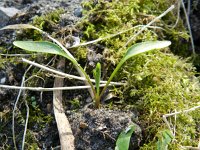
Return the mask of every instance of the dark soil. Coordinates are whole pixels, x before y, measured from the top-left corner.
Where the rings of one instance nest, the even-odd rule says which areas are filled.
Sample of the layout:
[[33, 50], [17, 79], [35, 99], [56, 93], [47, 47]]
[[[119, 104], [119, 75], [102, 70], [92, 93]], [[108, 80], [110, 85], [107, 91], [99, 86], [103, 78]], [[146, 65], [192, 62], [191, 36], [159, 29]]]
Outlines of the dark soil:
[[75, 136], [76, 149], [81, 150], [113, 150], [115, 146], [116, 140], [118, 136], [122, 129], [126, 129], [129, 125], [134, 124], [136, 128], [135, 127], [134, 136], [132, 137], [131, 144], [131, 149], [138, 149], [140, 144], [142, 135], [141, 134], [141, 130], [139, 126], [136, 124], [132, 122], [136, 120], [138, 120], [137, 119], [134, 113], [130, 111], [111, 110], [103, 109], [99, 109], [95, 110], [87, 108], [85, 109], [80, 110], [76, 113], [69, 112], [69, 119], [71, 123], [73, 132]]

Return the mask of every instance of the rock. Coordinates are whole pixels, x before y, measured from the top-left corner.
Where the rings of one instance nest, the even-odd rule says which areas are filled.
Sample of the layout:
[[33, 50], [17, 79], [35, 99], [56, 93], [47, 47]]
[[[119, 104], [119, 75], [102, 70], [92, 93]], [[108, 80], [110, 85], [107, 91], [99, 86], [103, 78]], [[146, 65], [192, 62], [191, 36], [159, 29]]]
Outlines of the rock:
[[82, 8], [80, 7], [76, 8], [75, 7], [74, 14], [77, 18], [78, 17], [82, 17]]
[[13, 7], [7, 7], [9, 8], [1, 7], [0, 8], [0, 27], [2, 27], [6, 25], [10, 18], [11, 18], [16, 15], [19, 11], [19, 10]]
[[65, 46], [68, 47], [75, 46], [80, 44], [80, 38], [78, 37], [72, 36], [70, 35], [65, 38], [66, 42]]
[[29, 4], [35, 2], [37, 0], [22, 0], [22, 4]]
[[0, 84], [5, 84], [7, 80], [7, 78], [6, 71], [5, 73], [2, 69], [0, 72]]

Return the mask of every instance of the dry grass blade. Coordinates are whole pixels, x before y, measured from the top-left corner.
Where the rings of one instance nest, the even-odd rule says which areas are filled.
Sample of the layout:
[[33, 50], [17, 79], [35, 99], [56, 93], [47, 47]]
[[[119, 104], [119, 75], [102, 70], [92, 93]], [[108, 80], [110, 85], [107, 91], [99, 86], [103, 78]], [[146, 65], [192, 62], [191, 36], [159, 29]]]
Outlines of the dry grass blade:
[[[54, 73], [63, 77], [75, 79], [84, 81], [87, 79], [83, 77], [80, 77], [68, 74], [52, 69], [42, 65], [35, 62], [30, 61], [24, 58], [22, 58], [22, 61], [32, 65], [48, 71]], [[115, 82], [110, 82], [111, 85], [122, 86], [120, 85], [125, 85], [125, 83]], [[101, 81], [99, 82], [103, 84], [106, 83], [108, 82], [106, 81]], [[90, 82], [95, 82], [95, 80], [93, 79], [89, 79], [92, 81]]]

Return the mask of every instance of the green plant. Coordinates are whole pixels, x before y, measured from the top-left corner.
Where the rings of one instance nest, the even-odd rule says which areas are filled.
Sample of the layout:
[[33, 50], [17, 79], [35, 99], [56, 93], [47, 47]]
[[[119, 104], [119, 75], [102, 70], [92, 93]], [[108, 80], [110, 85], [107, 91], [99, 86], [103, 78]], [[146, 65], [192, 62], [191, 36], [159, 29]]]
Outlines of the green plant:
[[13, 44], [18, 47], [28, 51], [37, 52], [54, 54], [63, 56], [64, 57], [71, 61], [75, 66], [79, 68], [84, 75], [92, 89], [94, 95], [95, 107], [99, 108], [100, 106], [100, 100], [111, 81], [118, 71], [127, 60], [134, 56], [151, 50], [163, 48], [168, 46], [172, 43], [169, 41], [151, 41], [139, 43], [134, 45], [129, 48], [124, 56], [116, 67], [114, 71], [113, 71], [106, 84], [102, 90], [101, 93], [99, 88], [100, 82], [100, 74], [101, 66], [99, 62], [94, 72], [96, 83], [96, 90], [87, 74], [84, 70], [76, 60], [70, 53], [69, 51], [65, 51], [57, 45], [53, 43], [45, 41], [15, 41]]
[[129, 126], [126, 130], [125, 130], [121, 132], [117, 140], [115, 150], [128, 150], [131, 136], [134, 131], [135, 128], [134, 125]]
[[168, 145], [169, 145], [172, 140], [173, 138], [174, 140], [174, 135], [172, 134], [170, 130], [163, 130], [163, 131], [159, 133], [158, 138], [157, 145], [156, 143], [157, 147], [157, 150], [167, 150]]

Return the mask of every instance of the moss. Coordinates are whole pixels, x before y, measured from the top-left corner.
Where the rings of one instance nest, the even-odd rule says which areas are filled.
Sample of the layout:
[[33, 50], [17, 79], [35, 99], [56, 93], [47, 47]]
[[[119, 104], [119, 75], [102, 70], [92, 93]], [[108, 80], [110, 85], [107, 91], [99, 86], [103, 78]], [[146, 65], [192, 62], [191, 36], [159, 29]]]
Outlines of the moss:
[[[65, 12], [64, 11], [63, 9], [60, 9], [53, 11], [43, 15], [39, 16], [35, 16], [31, 24], [36, 27], [40, 29], [49, 33], [52, 33], [56, 28], [57, 30], [57, 26], [60, 20], [60, 15]], [[39, 41], [43, 39], [43, 38], [40, 32], [36, 30], [31, 29], [27, 29], [22, 31], [24, 32], [17, 35], [17, 40], [22, 39], [24, 40], [25, 38], [29, 40]]]
[[31, 130], [27, 130], [26, 137], [25, 149], [34, 150], [41, 148], [39, 147], [36, 139], [34, 134]]
[[30, 114], [29, 120], [29, 124], [28, 125], [30, 128], [34, 126], [38, 128], [36, 129], [39, 130], [45, 127], [47, 125], [45, 124], [50, 124], [52, 122], [53, 118], [50, 114], [48, 115], [43, 112], [40, 107], [36, 100], [33, 100], [33, 96], [28, 100], [29, 102], [30, 110], [29, 114]]
[[[197, 105], [200, 98], [199, 89], [199, 79], [195, 77], [196, 71], [192, 64], [176, 56], [168, 49], [161, 52], [158, 51], [145, 54], [135, 57], [124, 65], [120, 72], [115, 78], [116, 81], [123, 80], [127, 80], [127, 85], [124, 87], [115, 89], [115, 93], [124, 101], [124, 105], [128, 105], [128, 107], [135, 108], [140, 112], [139, 119], [144, 132], [144, 143], [139, 149], [156, 149], [157, 133], [162, 130], [168, 128], [162, 119], [162, 115], [168, 113], [187, 109]], [[84, 9], [85, 9], [83, 21], [78, 24], [79, 29], [83, 31], [83, 41], [88, 41], [104, 37], [110, 34], [117, 33], [133, 27], [140, 24], [146, 24], [166, 10], [174, 1], [159, 0], [159, 1], [146, 0], [112, 1], [103, 1], [88, 1], [82, 4]], [[164, 30], [159, 30], [147, 29], [141, 34], [136, 37], [128, 46], [138, 42], [149, 40], [164, 39], [170, 39], [172, 42], [171, 50], [175, 53], [184, 56], [188, 56], [188, 44], [183, 44], [183, 41], [188, 41], [188, 35], [181, 20], [180, 19], [175, 28], [172, 28], [176, 21], [177, 16], [176, 11], [170, 12], [161, 20], [160, 20], [153, 24], [156, 26], [162, 26]], [[108, 77], [111, 73], [114, 67], [123, 56], [126, 50], [122, 48], [127, 41], [141, 29], [139, 28], [134, 28], [134, 29], [118, 36], [98, 42], [105, 48], [102, 50], [95, 50], [99, 53], [103, 54], [104, 58], [103, 64], [104, 68], [103, 69], [104, 77]], [[170, 116], [171, 124], [176, 124], [176, 140], [170, 144], [169, 149], [180, 149], [180, 145], [194, 145], [198, 143], [197, 129], [199, 117], [198, 116], [198, 111], [193, 112], [193, 113], [177, 115], [176, 123], [173, 117]]]
[[73, 110], [74, 109], [80, 108], [80, 100], [77, 98], [75, 98], [69, 101]]
[[86, 47], [79, 47], [75, 52], [74, 54], [77, 60], [80, 61], [81, 59], [86, 60], [87, 56], [87, 53], [88, 51]]
[[[34, 150], [39, 148], [38, 142], [35, 136], [35, 132], [37, 132], [43, 129], [48, 125], [52, 123], [53, 118], [50, 114], [46, 114], [43, 110], [44, 110], [40, 103], [38, 101], [31, 99], [30, 95], [34, 95], [38, 98], [39, 97], [37, 93], [27, 91], [27, 99], [29, 106], [30, 111], [29, 114], [29, 119], [28, 128], [26, 136], [25, 149], [32, 149]], [[53, 32], [54, 28], [55, 30], [60, 20], [60, 15], [64, 11], [60, 9], [53, 12], [47, 13], [46, 15], [38, 16], [34, 18], [32, 24], [37, 27], [49, 33]], [[8, 137], [9, 137], [4, 145], [5, 149], [13, 149], [12, 140], [12, 132], [11, 128], [12, 120], [12, 111], [7, 112], [3, 111], [0, 111], [0, 115], [2, 115], [1, 121], [0, 132]], [[22, 138], [24, 130], [24, 126], [26, 115], [26, 111], [24, 103], [20, 103], [19, 109], [17, 110], [15, 119], [15, 123], [16, 141], [18, 146], [22, 145], [21, 144]], [[26, 82], [26, 86], [44, 86], [45, 82], [46, 74], [40, 71], [40, 69], [33, 67], [35, 68], [31, 68], [27, 74], [27, 77], [31, 77]], [[17, 32], [17, 40], [43, 40], [42, 35], [38, 31], [34, 30], [27, 29], [22, 32]], [[7, 64], [21, 64], [21, 61], [19, 61], [19, 57], [12, 57], [0, 56], [0, 68], [8, 71]], [[0, 46], [0, 52], [3, 54], [13, 54], [28, 53], [20, 49], [14, 47], [8, 50], [5, 46]], [[52, 59], [52, 55], [33, 55], [28, 58], [31, 60], [43, 61], [43, 63], [48, 63]], [[49, 85], [51, 84], [52, 80], [49, 79], [47, 83]], [[24, 64], [24, 68], [26, 68], [26, 64]], [[2, 143], [4, 139], [0, 140]], [[53, 64], [48, 64], [51, 65]]]
[[41, 16], [36, 16], [33, 20], [32, 24], [37, 27], [44, 31], [52, 31], [59, 22], [60, 20], [60, 15], [65, 12], [64, 11], [63, 9], [59, 9], [54, 11]]
[[[128, 62], [123, 68], [121, 74], [125, 73], [128, 81], [126, 86], [123, 90], [124, 96], [124, 101], [132, 105], [137, 108], [140, 113], [139, 117], [141, 125], [144, 129], [144, 133], [146, 146], [144, 145], [143, 149], [147, 146], [152, 147], [156, 142], [155, 136], [157, 132], [163, 128], [167, 128], [165, 123], [163, 122], [162, 115], [172, 112], [177, 111], [181, 111], [193, 107], [197, 105], [200, 98], [199, 89], [200, 86], [198, 78], [194, 76], [196, 73], [195, 69], [191, 63], [187, 63], [186, 60], [181, 59], [173, 54], [160, 52], [153, 53], [149, 53], [148, 55], [141, 55], [136, 57]], [[176, 124], [176, 141], [172, 143], [171, 149], [180, 149], [180, 145], [191, 145], [195, 146], [198, 142], [197, 133], [197, 129], [196, 129], [198, 125], [197, 121], [200, 117], [197, 115], [198, 111], [197, 109], [195, 113], [183, 114], [177, 115], [176, 121], [174, 121], [174, 117], [170, 117], [171, 119], [170, 123], [174, 125]]]
[[[141, 25], [146, 24], [154, 18], [159, 15], [169, 7], [174, 1], [172, 0], [168, 1], [162, 0], [156, 1], [131, 0], [127, 1], [111, 1], [113, 2], [105, 1], [88, 1], [82, 4], [84, 9], [84, 19], [76, 26], [83, 31], [83, 36], [82, 40], [86, 41], [104, 37], [110, 34], [117, 33], [131, 28], [137, 25]], [[183, 25], [183, 23], [180, 19], [175, 29], [169, 27], [170, 22], [172, 27], [176, 21], [176, 13], [169, 13], [161, 20], [153, 24], [156, 26], [160, 26], [164, 27], [164, 31], [158, 30], [148, 29], [144, 30], [142, 34], [138, 35], [128, 46], [140, 41], [161, 39], [164, 38], [163, 34], [167, 35], [169, 39], [173, 41], [173, 51], [181, 53], [188, 53], [188, 44], [180, 44], [183, 40], [187, 40], [188, 36]], [[98, 53], [105, 53], [105, 58], [108, 63], [116, 64], [122, 56], [126, 50], [122, 48], [127, 41], [140, 30], [140, 27], [134, 29], [123, 34], [121, 34], [113, 38], [101, 41], [100, 43], [105, 46], [107, 51]]]

